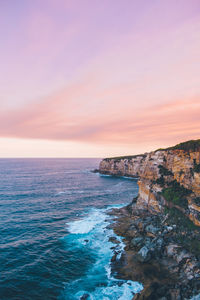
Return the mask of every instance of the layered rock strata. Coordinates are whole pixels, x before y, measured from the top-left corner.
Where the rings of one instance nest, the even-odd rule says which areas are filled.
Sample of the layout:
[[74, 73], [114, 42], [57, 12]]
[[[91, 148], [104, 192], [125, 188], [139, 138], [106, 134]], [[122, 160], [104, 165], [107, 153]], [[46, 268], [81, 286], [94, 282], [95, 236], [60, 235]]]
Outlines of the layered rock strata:
[[[138, 177], [139, 192], [137, 202], [138, 208], [147, 209], [153, 213], [163, 212], [164, 206], [174, 206], [190, 218], [196, 225], [200, 226], [200, 140], [195, 141], [191, 141], [166, 149], [162, 149], [141, 155], [125, 157], [109, 158], [104, 159], [100, 162], [99, 171], [102, 174], [122, 176]], [[180, 188], [185, 188], [179, 196], [185, 199], [177, 199]], [[171, 197], [173, 193], [177, 194], [175, 198]]]

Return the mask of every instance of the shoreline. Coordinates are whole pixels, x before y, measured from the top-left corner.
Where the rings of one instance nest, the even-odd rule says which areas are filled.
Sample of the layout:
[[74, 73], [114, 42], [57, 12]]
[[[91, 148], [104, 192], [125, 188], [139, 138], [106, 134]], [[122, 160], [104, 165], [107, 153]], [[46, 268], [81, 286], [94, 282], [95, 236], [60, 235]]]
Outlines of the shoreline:
[[122, 236], [126, 245], [125, 250], [120, 261], [117, 261], [114, 255], [112, 259], [113, 271], [117, 273], [119, 277], [139, 281], [144, 285], [144, 289], [140, 294], [135, 296], [134, 300], [150, 299], [175, 300], [200, 299], [200, 140], [190, 140], [171, 147], [157, 150], [138, 155], [104, 158], [99, 165], [99, 173], [120, 177], [122, 176], [139, 177], [138, 183], [139, 189], [138, 196], [127, 206], [119, 210], [114, 210], [110, 213], [116, 218], [113, 227], [115, 233]]
[[165, 219], [160, 215], [153, 215], [147, 211], [137, 209], [133, 210], [135, 199], [133, 203], [119, 209], [113, 209], [107, 213], [112, 216], [114, 221], [111, 225], [115, 234], [122, 237], [125, 244], [124, 250], [121, 255], [120, 259], [117, 259], [117, 253], [114, 254], [111, 260], [111, 266], [112, 272], [116, 278], [140, 282], [145, 288], [133, 297], [134, 300], [151, 299], [160, 299], [164, 300], [173, 299], [192, 299], [193, 296], [197, 295], [200, 288], [200, 284], [199, 277], [200, 273], [198, 261], [193, 254], [186, 251], [180, 244], [176, 244], [177, 230], [175, 224], [171, 224], [169, 220]]

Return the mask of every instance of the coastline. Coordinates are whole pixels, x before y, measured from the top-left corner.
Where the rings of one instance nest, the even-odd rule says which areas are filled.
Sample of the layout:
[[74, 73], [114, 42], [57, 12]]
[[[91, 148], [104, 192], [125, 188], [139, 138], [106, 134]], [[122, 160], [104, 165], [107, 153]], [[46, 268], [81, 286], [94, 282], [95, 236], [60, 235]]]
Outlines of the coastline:
[[165, 149], [161, 149], [138, 155], [116, 157], [106, 158], [101, 161], [99, 167], [99, 173], [114, 176], [120, 176], [139, 177], [138, 183], [139, 189], [138, 196], [128, 205], [118, 210], [114, 210], [110, 213], [113, 217], [115, 222], [113, 226], [114, 232], [123, 238], [126, 245], [120, 260], [116, 260], [114, 255], [112, 259], [113, 272], [116, 272], [118, 277], [139, 281], [145, 286], [141, 294], [135, 295], [134, 300], [151, 299], [169, 300], [194, 299], [200, 299], [200, 140], [190, 140]]
[[163, 219], [163, 215], [153, 215], [146, 211], [136, 209], [133, 213], [132, 206], [136, 199], [131, 204], [119, 209], [114, 209], [108, 213], [113, 216], [114, 223], [111, 225], [116, 235], [123, 237], [125, 247], [120, 259], [116, 259], [117, 253], [114, 254], [111, 260], [111, 269], [116, 278], [141, 282], [145, 288], [133, 297], [134, 300], [151, 299], [160, 299], [165, 300], [172, 299], [192, 299], [193, 296], [197, 295], [200, 289], [199, 275], [200, 273], [198, 261], [193, 254], [186, 251], [181, 245], [176, 243], [176, 239], [179, 231], [174, 224], [167, 219]]
[[85, 274], [80, 278], [70, 283], [67, 288], [69, 300], [73, 290], [78, 291], [73, 295], [73, 299], [87, 300], [92, 299], [98, 300], [105, 299], [109, 299], [132, 300], [133, 295], [135, 295], [143, 289], [143, 285], [139, 282], [135, 280], [120, 278], [113, 273], [112, 268], [112, 258], [116, 253], [116, 258], [119, 262], [123, 253], [125, 245], [121, 237], [117, 236], [112, 227], [113, 223], [112, 217], [108, 212], [113, 209], [120, 209], [122, 205], [113, 204], [108, 206], [107, 208], [92, 208], [85, 213], [80, 219], [67, 223], [67, 226], [69, 233], [64, 239], [75, 251], [80, 247], [86, 248], [88, 252], [95, 252], [95, 260]]

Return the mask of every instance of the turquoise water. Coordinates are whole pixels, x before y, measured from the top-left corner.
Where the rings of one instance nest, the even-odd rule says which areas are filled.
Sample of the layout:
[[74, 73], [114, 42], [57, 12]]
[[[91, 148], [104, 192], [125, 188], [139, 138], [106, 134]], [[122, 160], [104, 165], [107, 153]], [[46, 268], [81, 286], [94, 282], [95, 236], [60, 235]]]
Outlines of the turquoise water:
[[[0, 159], [0, 241], [0, 299], [57, 299], [61, 300], [80, 299], [84, 294], [88, 296], [87, 300], [94, 299], [122, 299], [127, 300], [132, 299], [133, 293], [141, 290], [142, 286], [135, 282], [118, 280], [112, 277], [110, 267], [110, 260], [113, 254], [112, 250], [113, 244], [109, 241], [109, 237], [114, 235], [111, 229], [106, 228], [109, 223], [109, 218], [105, 211], [112, 207], [119, 207], [131, 201], [133, 197], [137, 195], [138, 189], [136, 181], [131, 179], [106, 177], [89, 171], [98, 167], [99, 159]], [[123, 250], [123, 244], [121, 238], [117, 237], [119, 241], [118, 247], [119, 253]]]

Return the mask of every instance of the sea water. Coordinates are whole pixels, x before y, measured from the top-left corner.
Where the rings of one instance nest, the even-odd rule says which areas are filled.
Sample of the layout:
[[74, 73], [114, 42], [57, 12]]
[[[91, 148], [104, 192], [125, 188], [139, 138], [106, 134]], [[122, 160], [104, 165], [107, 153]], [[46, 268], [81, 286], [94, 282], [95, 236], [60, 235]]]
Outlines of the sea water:
[[[114, 232], [107, 226], [110, 222], [107, 212], [110, 208], [123, 206], [131, 201], [133, 197], [137, 195], [138, 189], [136, 180], [128, 178], [105, 177], [90, 171], [97, 168], [99, 163], [99, 159], [0, 159], [0, 299], [28, 300], [41, 299], [77, 300], [84, 296], [89, 300], [103, 300], [112, 299], [131, 300], [134, 294], [142, 289], [142, 285], [136, 282], [119, 280], [111, 275], [110, 261], [113, 254], [113, 244], [109, 241], [109, 237], [114, 237]], [[117, 249], [120, 256], [124, 246], [122, 238], [118, 237]]]

